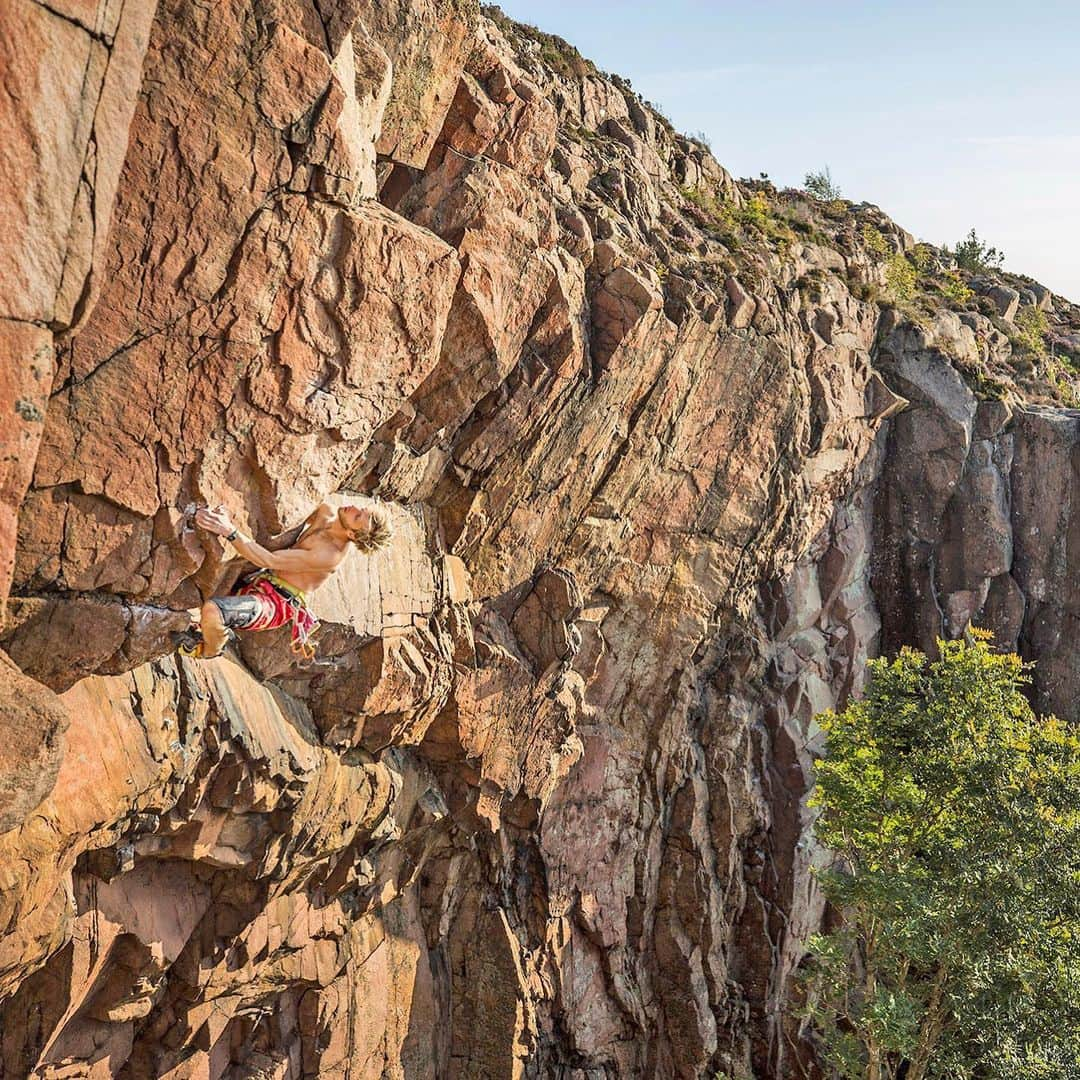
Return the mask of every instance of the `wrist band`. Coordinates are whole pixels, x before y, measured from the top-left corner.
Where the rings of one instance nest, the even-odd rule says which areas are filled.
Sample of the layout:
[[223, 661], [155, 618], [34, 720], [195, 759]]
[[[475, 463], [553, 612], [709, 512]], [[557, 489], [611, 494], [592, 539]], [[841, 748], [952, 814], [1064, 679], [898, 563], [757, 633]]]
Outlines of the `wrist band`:
[[239, 534], [239, 530], [235, 528], [224, 538], [229, 542], [235, 541]]

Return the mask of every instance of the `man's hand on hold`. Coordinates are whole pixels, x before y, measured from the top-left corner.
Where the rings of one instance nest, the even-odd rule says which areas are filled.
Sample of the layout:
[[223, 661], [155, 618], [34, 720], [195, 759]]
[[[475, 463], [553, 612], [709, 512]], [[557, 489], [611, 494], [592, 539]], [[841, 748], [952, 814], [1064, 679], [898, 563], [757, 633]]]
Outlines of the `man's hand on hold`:
[[205, 507], [196, 511], [195, 518], [196, 524], [202, 528], [221, 536], [228, 536], [234, 532], [235, 528], [228, 514], [222, 506], [213, 508]]

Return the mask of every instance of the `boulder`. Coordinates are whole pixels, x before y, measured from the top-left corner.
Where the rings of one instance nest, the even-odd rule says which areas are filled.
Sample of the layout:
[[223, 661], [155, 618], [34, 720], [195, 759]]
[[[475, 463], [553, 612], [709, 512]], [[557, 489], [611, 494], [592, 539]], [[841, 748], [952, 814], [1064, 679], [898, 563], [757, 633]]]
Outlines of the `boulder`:
[[725, 288], [728, 298], [728, 310], [727, 314], [728, 322], [732, 329], [744, 329], [749, 326], [754, 316], [756, 306], [754, 298], [742, 285], [736, 277], [729, 275], [725, 280]]
[[1012, 321], [1016, 314], [1020, 301], [1020, 294], [1017, 290], [1001, 285], [993, 285], [988, 288], [983, 293], [992, 303], [1000, 316], [1007, 321]]

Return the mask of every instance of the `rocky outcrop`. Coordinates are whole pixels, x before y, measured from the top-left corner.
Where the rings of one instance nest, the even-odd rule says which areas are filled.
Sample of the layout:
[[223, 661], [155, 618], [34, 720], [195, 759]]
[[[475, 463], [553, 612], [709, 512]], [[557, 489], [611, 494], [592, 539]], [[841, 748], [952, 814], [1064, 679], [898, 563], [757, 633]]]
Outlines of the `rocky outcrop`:
[[[192, 667], [164, 659], [121, 676], [85, 678], [61, 698], [73, 720], [56, 786], [21, 827], [4, 835], [4, 922], [16, 930], [4, 940], [0, 976], [11, 996], [5, 1016], [35, 1017], [33, 1027], [5, 1022], [4, 1075], [52, 1074], [80, 1061], [95, 1075], [167, 1075], [191, 1055], [185, 1032], [209, 1042], [208, 1062], [260, 1019], [258, 1003], [272, 986], [329, 987], [363, 934], [349, 900], [356, 842], [372, 844], [400, 779], [384, 764], [352, 761], [322, 747], [304, 707], [258, 683], [234, 663], [223, 661]], [[319, 1042], [317, 991], [304, 1007], [308, 1040]], [[279, 1002], [277, 1021], [298, 1023], [299, 996], [287, 1006]], [[33, 977], [23, 977], [48, 956], [53, 959]], [[284, 1052], [301, 1057], [299, 1037]]]
[[1076, 527], [1074, 463], [1080, 438], [1080, 415], [1074, 410], [977, 399], [947, 357], [975, 340], [965, 324], [943, 317], [933, 335], [920, 328], [896, 326], [884, 337], [877, 357], [888, 380], [912, 402], [889, 429], [885, 462], [878, 484], [874, 543], [874, 592], [882, 609], [891, 613], [884, 627], [883, 649], [891, 653], [904, 643], [933, 651], [936, 637], [958, 637], [970, 623], [993, 631], [997, 644], [1038, 662], [1032, 674], [1035, 707], [1071, 720], [1076, 717], [1077, 665], [1069, 643], [1077, 608], [1072, 582], [1077, 568], [1070, 541]]
[[[942, 291], [948, 256], [922, 250], [873, 206], [834, 206], [733, 178], [615, 77], [601, 75], [567, 45], [465, 2], [162, 1], [154, 5], [16, 5], [30, 35], [9, 69], [23, 90], [2, 100], [16, 136], [4, 187], [21, 227], [2, 255], [12, 349], [0, 396], [9, 415], [0, 481], [0, 554], [14, 567], [0, 676], [0, 1075], [158, 1077], [798, 1076], [813, 1064], [791, 1012], [792, 977], [823, 909], [810, 871], [828, 859], [806, 839], [816, 714], [860, 690], [866, 657], [982, 623], [1034, 660], [1037, 700], [1071, 717], [1078, 675], [1069, 646], [1073, 467], [1077, 430], [1068, 371], [1038, 346], [1067, 351], [1080, 330], [1080, 311], [1033, 283], [999, 275]], [[396, 527], [393, 547], [369, 559], [355, 553], [315, 599], [322, 625], [315, 662], [297, 661], [280, 632], [246, 636], [224, 660], [197, 664], [171, 655], [168, 635], [234, 572], [221, 543], [192, 526], [193, 505], [221, 502], [256, 536], [294, 525], [327, 492], [334, 502], [384, 501]], [[884, 296], [890, 257], [926, 267], [922, 307]]]

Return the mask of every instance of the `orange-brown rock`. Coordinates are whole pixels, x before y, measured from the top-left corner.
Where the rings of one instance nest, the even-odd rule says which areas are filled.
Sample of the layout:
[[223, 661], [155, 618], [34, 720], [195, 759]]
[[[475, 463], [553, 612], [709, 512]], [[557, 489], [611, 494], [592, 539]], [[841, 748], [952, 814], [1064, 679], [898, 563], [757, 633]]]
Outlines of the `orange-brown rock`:
[[56, 696], [40, 683], [24, 674], [4, 653], [0, 652], [0, 729], [4, 734], [3, 747], [0, 751], [0, 834], [20, 825], [52, 788], [61, 761], [63, 735], [68, 723], [68, 715]]
[[0, 157], [0, 204], [5, 233], [0, 253], [0, 415], [0, 618], [10, 585], [14, 558], [16, 516], [30, 480], [55, 369], [53, 342], [82, 324], [92, 308], [104, 275], [110, 222], [156, 1], [116, 5], [102, 0], [82, 0], [57, 10], [30, 0], [11, 0], [5, 5], [0, 57], [6, 91], [0, 96], [0, 128], [4, 133], [4, 153]]
[[[6, 59], [4, 202], [17, 226], [4, 238], [0, 461], [0, 597], [15, 566], [0, 669], [0, 1077], [325, 1078], [807, 1076], [814, 1056], [790, 1011], [792, 978], [822, 914], [807, 798], [821, 738], [813, 717], [861, 690], [866, 657], [982, 622], [1037, 664], [1033, 694], [1072, 719], [1079, 687], [1072, 647], [1077, 416], [1060, 406], [1061, 385], [1017, 353], [990, 289], [1043, 313], [1056, 350], [1080, 340], [1080, 309], [1008, 274], [986, 282], [962, 313], [940, 306], [916, 323], [873, 298], [888, 284], [880, 248], [910, 252], [914, 241], [873, 206], [823, 207], [802, 193], [732, 178], [700, 143], [681, 137], [619, 77], [601, 75], [567, 45], [465, 0], [231, 0], [131, 5], [16, 1]], [[169, 651], [188, 608], [236, 577], [224, 544], [192, 526], [194, 504], [220, 501], [259, 538], [295, 524], [325, 495], [335, 504], [383, 502], [396, 532], [390, 549], [351, 556], [311, 603], [322, 623], [314, 661], [297, 659], [284, 630], [244, 636], [224, 659], [199, 664]]]

